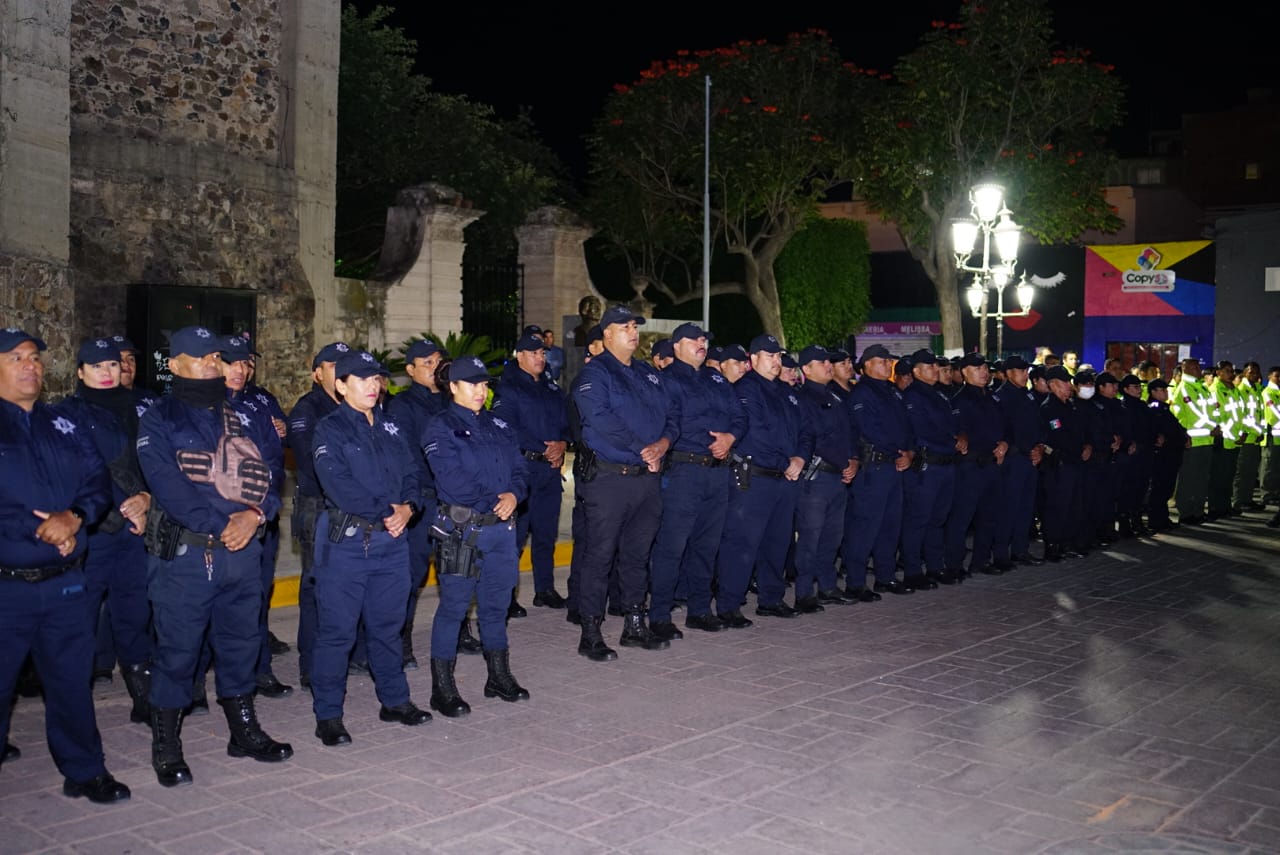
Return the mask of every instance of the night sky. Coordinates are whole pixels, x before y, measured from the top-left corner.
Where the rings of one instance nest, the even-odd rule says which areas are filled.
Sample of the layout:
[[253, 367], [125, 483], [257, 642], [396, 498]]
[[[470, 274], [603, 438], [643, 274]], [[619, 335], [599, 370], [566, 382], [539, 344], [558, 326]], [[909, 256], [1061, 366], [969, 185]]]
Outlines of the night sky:
[[[444, 7], [415, 0], [381, 0], [397, 10], [391, 21], [419, 41], [419, 71], [432, 79], [437, 91], [464, 94], [509, 116], [527, 105], [543, 138], [580, 177], [585, 169], [582, 140], [615, 82], [632, 82], [651, 60], [673, 57], [677, 49], [711, 49], [742, 39], [780, 41], [788, 33], [816, 26], [827, 30], [846, 60], [889, 71], [898, 57], [912, 49], [934, 19], [955, 19], [960, 3], [930, 0], [865, 4], [785, 0], [753, 9], [745, 3], [727, 7], [729, 14], [713, 14], [704, 4], [647, 2], [591, 5], [576, 15], [571, 4], [527, 4], [499, 10], [494, 4], [465, 2]], [[1145, 154], [1148, 131], [1179, 127], [1182, 113], [1226, 109], [1244, 101], [1246, 88], [1280, 86], [1273, 30], [1262, 22], [1255, 4], [1228, 2], [1183, 4], [1146, 2], [1080, 0], [1055, 3], [1054, 28], [1061, 45], [1089, 47], [1096, 61], [1111, 63], [1127, 86], [1128, 120], [1111, 141], [1121, 155]], [[379, 4], [374, 0], [355, 0], [354, 5], [364, 12]]]

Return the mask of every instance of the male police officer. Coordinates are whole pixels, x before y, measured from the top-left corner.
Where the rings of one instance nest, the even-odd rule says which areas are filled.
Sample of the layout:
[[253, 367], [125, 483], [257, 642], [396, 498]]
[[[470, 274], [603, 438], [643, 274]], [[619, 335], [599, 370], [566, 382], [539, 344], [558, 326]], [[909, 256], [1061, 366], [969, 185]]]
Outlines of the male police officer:
[[337, 361], [351, 350], [347, 344], [339, 341], [325, 345], [313, 358], [313, 388], [297, 401], [289, 414], [287, 443], [293, 451], [296, 465], [296, 488], [291, 526], [292, 536], [299, 542], [302, 570], [299, 591], [299, 610], [298, 643], [300, 681], [304, 687], [309, 687], [317, 619], [313, 570], [316, 519], [324, 505], [323, 494], [315, 473], [312, 445], [314, 428], [321, 418], [336, 410], [339, 405], [335, 385], [335, 369]]
[[1190, 446], [1187, 431], [1172, 414], [1169, 404], [1169, 384], [1158, 377], [1146, 383], [1152, 429], [1155, 435], [1151, 467], [1150, 489], [1148, 503], [1148, 520], [1150, 528], [1157, 533], [1180, 525], [1169, 518], [1168, 505], [1173, 495], [1184, 453]]
[[643, 609], [646, 588], [648, 556], [661, 520], [660, 473], [663, 459], [675, 437], [675, 429], [668, 419], [666, 399], [657, 370], [633, 356], [639, 344], [639, 329], [645, 318], [618, 304], [607, 309], [600, 320], [604, 350], [586, 365], [575, 380], [574, 398], [581, 417], [583, 443], [596, 457], [594, 474], [584, 507], [588, 534], [578, 595], [582, 626], [579, 653], [594, 661], [616, 660], [616, 652], [607, 646], [600, 632], [605, 610], [609, 574], [616, 554], [622, 604], [626, 614], [620, 644], [654, 650], [667, 648], [671, 643], [650, 633]]
[[546, 351], [543, 337], [532, 335], [523, 335], [516, 345], [516, 361], [506, 365], [491, 410], [508, 424], [519, 442], [521, 452], [527, 462], [529, 496], [517, 510], [517, 543], [520, 548], [530, 539], [534, 587], [533, 606], [557, 609], [565, 608], [565, 601], [554, 587], [554, 553], [558, 532], [564, 480], [561, 471], [570, 435], [565, 393], [546, 372]]
[[149, 584], [157, 642], [151, 689], [153, 741], [152, 764], [163, 786], [190, 784], [193, 776], [182, 755], [180, 735], [182, 711], [191, 701], [199, 656], [207, 634], [217, 662], [216, 683], [231, 733], [228, 755], [278, 763], [292, 756], [291, 746], [273, 741], [259, 726], [254, 705], [255, 671], [260, 645], [258, 621], [262, 595], [260, 527], [280, 510], [280, 500], [262, 451], [270, 441], [249, 411], [228, 400], [221, 370], [220, 341], [208, 328], [196, 326], [176, 330], [170, 338], [170, 367], [174, 376], [172, 392], [141, 416], [138, 441], [138, 458], [153, 495], [154, 520], [148, 520]]
[[993, 565], [993, 548], [998, 511], [996, 507], [1001, 484], [1001, 470], [1008, 447], [1002, 412], [987, 390], [990, 373], [985, 357], [977, 353], [969, 353], [963, 358], [961, 371], [965, 385], [951, 398], [958, 430], [968, 438], [968, 450], [961, 458], [957, 475], [956, 493], [945, 531], [945, 546], [947, 565], [958, 570], [964, 566], [965, 541], [971, 523], [973, 527], [972, 551], [968, 573], [978, 572], [997, 576], [1006, 569]]
[[83, 564], [88, 540], [86, 525], [101, 519], [112, 497], [107, 468], [84, 430], [39, 399], [42, 391], [44, 341], [15, 328], [0, 329], [0, 442], [6, 450], [0, 460], [0, 624], [0, 742], [5, 746], [0, 762], [16, 757], [19, 751], [7, 742], [13, 695], [19, 670], [30, 653], [43, 683], [49, 749], [64, 779], [63, 794], [105, 804], [129, 799], [131, 791], [107, 772], [90, 689], [94, 638]]
[[692, 322], [678, 325], [671, 338], [675, 360], [663, 373], [663, 387], [667, 394], [670, 416], [678, 435], [668, 456], [669, 468], [662, 478], [662, 519], [651, 557], [651, 597], [649, 617], [651, 631], [661, 638], [683, 637], [670, 618], [677, 587], [683, 582], [688, 602], [685, 626], [714, 633], [723, 627], [719, 619], [711, 613], [711, 586], [715, 559], [723, 530], [731, 479], [730, 452], [737, 439], [746, 433], [748, 417], [726, 377], [702, 366], [711, 334]]
[[1022, 357], [1015, 355], [1004, 360], [1006, 382], [990, 395], [1002, 412], [1008, 446], [1001, 471], [1001, 492], [1003, 507], [996, 521], [994, 555], [996, 565], [1006, 571], [1015, 564], [1038, 566], [1043, 562], [1029, 552], [1031, 527], [1033, 523], [1038, 483], [1038, 469], [1043, 456], [1039, 403], [1026, 385], [1030, 367]]
[[1073, 400], [1072, 376], [1064, 366], [1054, 366], [1045, 371], [1051, 394], [1041, 406], [1042, 442], [1045, 455], [1045, 510], [1042, 522], [1046, 560], [1056, 563], [1065, 558], [1083, 558], [1079, 545], [1092, 542], [1092, 534], [1081, 519], [1082, 513], [1085, 467], [1093, 453], [1087, 421], [1080, 415]]
[[1170, 411], [1186, 431], [1190, 442], [1183, 457], [1175, 489], [1175, 500], [1180, 523], [1199, 525], [1205, 522], [1205, 507], [1208, 494], [1212, 455], [1215, 437], [1221, 434], [1214, 418], [1214, 397], [1202, 381], [1202, 371], [1198, 360], [1189, 358], [1182, 361], [1182, 379], [1170, 393]]

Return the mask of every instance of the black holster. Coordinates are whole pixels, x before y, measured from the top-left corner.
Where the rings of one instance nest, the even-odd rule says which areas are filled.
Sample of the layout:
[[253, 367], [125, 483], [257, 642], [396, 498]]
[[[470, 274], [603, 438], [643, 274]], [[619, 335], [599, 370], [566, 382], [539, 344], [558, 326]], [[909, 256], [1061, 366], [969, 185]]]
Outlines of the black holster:
[[176, 557], [182, 531], [182, 527], [170, 518], [160, 506], [153, 501], [150, 507], [144, 532], [144, 544], [148, 553], [162, 560], [171, 561]]
[[437, 514], [431, 528], [431, 535], [437, 542], [435, 555], [437, 572], [442, 575], [455, 575], [467, 578], [477, 578], [480, 572], [479, 561], [480, 553], [475, 544], [478, 537], [478, 531], [474, 526], [461, 527], [443, 514]]
[[305, 496], [295, 491], [293, 511], [291, 515], [291, 527], [292, 535], [302, 546], [309, 547], [315, 544], [315, 530], [318, 514], [323, 508], [323, 498], [319, 496]]
[[750, 456], [743, 458], [735, 455], [732, 459], [731, 466], [732, 475], [736, 489], [744, 491], [750, 489], [751, 475], [751, 462], [752, 458]]
[[598, 473], [596, 453], [584, 443], [579, 442], [577, 446], [573, 466], [574, 480], [586, 483], [592, 481]]

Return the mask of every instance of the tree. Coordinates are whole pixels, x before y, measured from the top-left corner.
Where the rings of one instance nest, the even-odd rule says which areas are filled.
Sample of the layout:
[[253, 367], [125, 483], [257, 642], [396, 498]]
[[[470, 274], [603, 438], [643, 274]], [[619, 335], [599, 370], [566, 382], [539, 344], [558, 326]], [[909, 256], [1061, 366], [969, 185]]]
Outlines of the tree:
[[711, 75], [711, 223], [716, 250], [729, 255], [731, 275], [712, 283], [711, 294], [744, 294], [759, 314], [763, 329], [781, 337], [785, 328], [773, 264], [796, 231], [816, 214], [816, 204], [829, 190], [853, 177], [854, 166], [850, 143], [864, 94], [877, 75], [842, 63], [825, 32], [814, 30], [790, 36], [782, 45], [744, 41], [718, 50], [679, 51], [675, 59], [654, 62], [633, 85], [616, 85], [589, 140], [591, 180], [587, 214], [627, 262], [634, 288], [678, 304], [700, 297], [704, 151], [704, 76]]
[[794, 344], [843, 342], [846, 335], [863, 327], [870, 313], [870, 251], [865, 224], [856, 221], [817, 218], [809, 222], [794, 235], [778, 258], [775, 267], [782, 312], [783, 329], [788, 340]]
[[431, 79], [413, 72], [417, 42], [385, 22], [394, 10], [380, 5], [363, 16], [349, 4], [342, 10], [339, 84], [336, 251], [338, 275], [363, 277], [372, 271], [381, 247], [387, 209], [403, 187], [430, 181], [447, 184], [487, 213], [468, 230], [468, 240], [495, 252], [514, 248], [513, 227], [522, 224], [527, 213], [540, 205], [563, 201], [568, 193], [564, 167], [539, 140], [527, 115], [502, 120], [489, 106], [431, 90]]
[[1088, 49], [1053, 49], [1050, 6], [1043, 0], [964, 0], [958, 22], [933, 21], [932, 31], [895, 67], [895, 80], [864, 131], [859, 193], [888, 220], [895, 222], [906, 246], [932, 280], [938, 295], [946, 349], [963, 348], [959, 293], [950, 236], [950, 220], [970, 214], [969, 187], [992, 176], [1005, 186], [1007, 203], [1027, 232], [1045, 243], [1071, 241], [1088, 229], [1115, 231], [1121, 222], [1105, 201], [1105, 174], [1112, 160], [1102, 136], [1122, 118], [1122, 86], [1109, 74], [1114, 68], [1090, 61]]

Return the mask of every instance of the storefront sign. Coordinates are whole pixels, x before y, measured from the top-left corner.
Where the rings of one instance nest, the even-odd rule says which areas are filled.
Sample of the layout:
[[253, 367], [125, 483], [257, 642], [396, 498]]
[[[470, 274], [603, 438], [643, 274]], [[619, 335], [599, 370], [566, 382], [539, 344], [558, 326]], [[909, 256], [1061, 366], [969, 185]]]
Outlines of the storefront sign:
[[874, 336], [936, 336], [941, 335], [941, 321], [936, 322], [877, 322], [867, 323], [859, 335]]
[[1122, 273], [1121, 291], [1130, 293], [1173, 292], [1175, 284], [1175, 273], [1171, 270], [1127, 270]]

